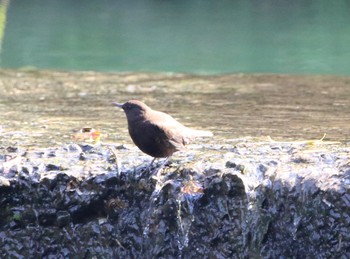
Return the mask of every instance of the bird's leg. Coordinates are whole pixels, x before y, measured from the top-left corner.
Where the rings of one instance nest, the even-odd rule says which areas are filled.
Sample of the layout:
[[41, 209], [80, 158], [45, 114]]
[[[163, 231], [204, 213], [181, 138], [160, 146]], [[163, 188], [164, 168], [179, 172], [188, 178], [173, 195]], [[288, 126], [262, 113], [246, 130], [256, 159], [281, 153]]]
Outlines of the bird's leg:
[[[166, 163], [169, 159], [170, 155], [169, 157], [166, 157], [164, 161], [162, 163], [157, 169], [161, 169]], [[150, 172], [152, 167], [152, 166], [154, 162], [157, 158], [154, 158], [151, 162], [148, 168], [149, 170]]]
[[170, 157], [169, 155], [168, 157], [166, 157], [160, 167], [161, 168], [163, 168], [168, 161]]
[[157, 158], [153, 158], [153, 159], [148, 167], [148, 172], [151, 173], [152, 173], [152, 166], [154, 162], [156, 159]]
[[162, 162], [160, 166], [156, 168], [156, 171], [155, 169], [153, 173], [152, 171], [152, 176], [153, 174], [152, 178], [157, 179], [159, 179], [159, 176], [158, 175], [161, 171], [165, 165], [168, 161], [170, 157], [171, 156], [167, 157], [166, 157], [164, 161]]
[[156, 159], [157, 158], [153, 158], [153, 159], [150, 164], [149, 167], [150, 168], [151, 168], [153, 164]]

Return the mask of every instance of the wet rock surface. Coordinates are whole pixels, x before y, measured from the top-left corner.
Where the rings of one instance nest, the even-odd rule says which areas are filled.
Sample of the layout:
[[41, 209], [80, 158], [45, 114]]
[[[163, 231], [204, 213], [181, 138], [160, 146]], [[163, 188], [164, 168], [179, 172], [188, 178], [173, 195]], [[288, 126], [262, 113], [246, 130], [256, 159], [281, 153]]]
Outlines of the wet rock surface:
[[149, 168], [151, 158], [143, 155], [133, 146], [104, 144], [86, 145], [71, 143], [51, 148], [31, 149], [14, 146], [0, 146], [0, 248], [3, 258], [346, 258], [350, 256], [350, 162], [349, 158], [350, 148], [345, 144], [320, 141], [290, 142], [275, 142], [270, 139], [233, 139], [230, 144], [207, 144], [190, 146], [188, 152], [177, 154], [160, 170], [161, 161]]

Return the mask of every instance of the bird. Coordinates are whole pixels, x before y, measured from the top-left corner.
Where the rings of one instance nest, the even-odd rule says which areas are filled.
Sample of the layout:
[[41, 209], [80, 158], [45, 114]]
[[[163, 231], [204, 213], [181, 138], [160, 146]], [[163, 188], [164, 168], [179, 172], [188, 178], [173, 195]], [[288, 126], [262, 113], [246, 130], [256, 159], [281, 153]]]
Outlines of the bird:
[[184, 150], [186, 145], [192, 142], [196, 137], [212, 137], [213, 133], [209, 131], [192, 129], [185, 126], [176, 120], [171, 115], [158, 111], [154, 110], [139, 100], [129, 100], [128, 102], [122, 103], [113, 102], [112, 104], [124, 110], [128, 124], [128, 129], [130, 136], [134, 143], [141, 151], [154, 158], [151, 165], [156, 158], [168, 158], [178, 151]]

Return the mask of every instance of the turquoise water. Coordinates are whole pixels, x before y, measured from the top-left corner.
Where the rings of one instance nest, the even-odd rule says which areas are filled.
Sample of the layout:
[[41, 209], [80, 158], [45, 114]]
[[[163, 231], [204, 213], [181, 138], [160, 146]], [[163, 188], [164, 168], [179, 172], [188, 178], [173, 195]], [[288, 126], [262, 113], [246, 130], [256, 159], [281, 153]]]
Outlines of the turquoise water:
[[288, 1], [252, 1], [247, 0], [237, 1], [179, 0], [175, 1], [145, 0], [125, 1], [99, 0], [70, 1], [64, 0], [13, 0], [8, 3], [5, 29], [2, 41], [1, 68], [16, 68], [31, 67], [49, 69], [113, 71], [148, 71], [202, 73], [206, 74], [225, 73], [269, 73], [350, 75], [350, 1], [331, 1], [327, 0], [311, 1], [302, 0]]

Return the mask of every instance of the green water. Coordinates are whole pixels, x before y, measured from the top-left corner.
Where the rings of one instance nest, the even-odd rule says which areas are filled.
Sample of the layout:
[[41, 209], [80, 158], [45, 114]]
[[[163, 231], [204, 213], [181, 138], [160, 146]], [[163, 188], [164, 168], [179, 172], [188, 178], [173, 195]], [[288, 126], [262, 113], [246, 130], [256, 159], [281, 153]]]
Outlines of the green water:
[[331, 1], [327, 0], [311, 1], [300, 0], [290, 1], [252, 1], [247, 0], [237, 1], [180, 0], [174, 1], [138, 0], [132, 1], [92, 0], [78, 1], [56, 0], [11, 0], [7, 8], [6, 25], [2, 41], [1, 68], [17, 68], [30, 67], [69, 70], [125, 71], [163, 71], [213, 74], [234, 72], [309, 74], [327, 74], [350, 75], [350, 1]]

